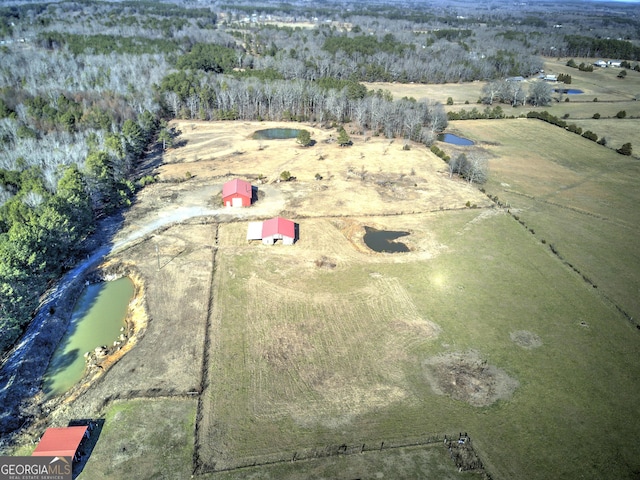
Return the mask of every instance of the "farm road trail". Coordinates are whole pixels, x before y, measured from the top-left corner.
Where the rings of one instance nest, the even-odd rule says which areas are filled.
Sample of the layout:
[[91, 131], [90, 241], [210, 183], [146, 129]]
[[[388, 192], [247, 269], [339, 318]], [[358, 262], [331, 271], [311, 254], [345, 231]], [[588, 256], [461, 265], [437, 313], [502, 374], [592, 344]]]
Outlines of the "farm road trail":
[[264, 198], [251, 208], [235, 209], [228, 207], [211, 208], [200, 206], [207, 202], [198, 203], [222, 188], [209, 185], [194, 188], [188, 195], [181, 196], [170, 205], [148, 211], [144, 216], [130, 223], [126, 221], [121, 225], [119, 221], [114, 219], [106, 219], [98, 229], [97, 235], [102, 238], [102, 244], [83, 261], [66, 273], [54, 287], [48, 291], [39, 310], [13, 349], [0, 364], [0, 402], [4, 407], [0, 415], [0, 434], [8, 434], [21, 428], [26, 420], [22, 415], [23, 405], [38, 393], [48, 362], [57, 342], [43, 342], [48, 345], [54, 343], [46, 352], [42, 349], [43, 339], [38, 337], [50, 321], [61, 322], [52, 316], [51, 312], [58, 310], [58, 304], [65, 301], [64, 294], [70, 286], [75, 285], [93, 268], [100, 264], [108, 255], [123, 250], [156, 231], [198, 217], [215, 217], [217, 221], [233, 221], [237, 219], [253, 219], [266, 218], [276, 215], [284, 209], [285, 200], [280, 190], [268, 185], [259, 187], [265, 192]]

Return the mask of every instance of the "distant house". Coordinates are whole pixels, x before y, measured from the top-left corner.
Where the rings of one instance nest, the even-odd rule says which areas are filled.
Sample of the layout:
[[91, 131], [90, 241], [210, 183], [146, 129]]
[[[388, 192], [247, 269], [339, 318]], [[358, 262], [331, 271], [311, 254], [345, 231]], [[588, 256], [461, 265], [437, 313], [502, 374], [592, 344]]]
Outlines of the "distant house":
[[595, 64], [592, 65], [603, 68], [607, 67], [607, 62], [606, 62], [603, 60], [599, 60], [593, 63]]
[[247, 240], [262, 240], [262, 244], [273, 245], [276, 240], [281, 240], [284, 245], [293, 245], [296, 239], [296, 224], [292, 221], [280, 217], [276, 217], [262, 222], [250, 222], [248, 226], [247, 235]]
[[235, 179], [227, 182], [223, 185], [222, 197], [223, 205], [229, 207], [245, 207], [251, 205], [253, 196], [253, 187], [249, 182], [239, 179]]
[[555, 82], [557, 81], [557, 75], [549, 74], [548, 74], [544, 76], [544, 80], [546, 81]]
[[609, 67], [620, 68], [622, 63], [620, 60], [609, 60], [607, 63]]

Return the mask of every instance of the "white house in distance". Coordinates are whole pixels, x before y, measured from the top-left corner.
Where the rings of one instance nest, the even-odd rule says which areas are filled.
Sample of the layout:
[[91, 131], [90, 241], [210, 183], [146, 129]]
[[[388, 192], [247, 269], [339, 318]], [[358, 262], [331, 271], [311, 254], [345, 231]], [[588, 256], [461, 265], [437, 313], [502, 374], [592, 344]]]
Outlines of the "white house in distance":
[[249, 182], [239, 179], [234, 179], [227, 182], [223, 185], [222, 197], [223, 205], [229, 207], [243, 207], [250, 206], [253, 198], [253, 187]]
[[250, 222], [248, 226], [247, 235], [247, 240], [262, 240], [262, 244], [273, 245], [276, 240], [281, 240], [284, 245], [293, 245], [296, 239], [296, 225], [293, 221], [280, 217], [277, 217], [261, 222]]

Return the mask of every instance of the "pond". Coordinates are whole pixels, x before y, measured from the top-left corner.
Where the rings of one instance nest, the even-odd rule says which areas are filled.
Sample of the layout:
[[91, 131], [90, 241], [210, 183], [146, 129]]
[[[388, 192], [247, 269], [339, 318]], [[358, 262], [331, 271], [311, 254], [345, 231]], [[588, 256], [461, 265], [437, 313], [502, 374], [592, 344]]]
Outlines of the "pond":
[[460, 137], [454, 134], [447, 133], [437, 135], [437, 140], [440, 141], [460, 146], [467, 146], [474, 145], [474, 142], [470, 140], [463, 137]]
[[576, 94], [580, 94], [585, 93], [581, 90], [577, 89], [556, 89], [555, 92], [557, 93], [561, 93], [571, 95]]
[[68, 329], [53, 355], [52, 359], [43, 380], [43, 391], [48, 398], [63, 394], [76, 384], [84, 376], [85, 366], [85, 352], [89, 352], [102, 345], [111, 345], [118, 339], [125, 324], [125, 320], [129, 303], [134, 295], [134, 285], [130, 278], [124, 277], [117, 280], [88, 285], [83, 291], [74, 308]]
[[252, 136], [253, 139], [264, 140], [283, 139], [287, 139], [296, 138], [300, 131], [299, 129], [281, 128], [270, 128], [256, 131]]
[[366, 245], [371, 249], [377, 252], [395, 253], [404, 252], [410, 252], [409, 248], [403, 243], [394, 241], [395, 239], [409, 235], [409, 232], [399, 231], [390, 231], [378, 230], [371, 227], [365, 226], [365, 234], [363, 240]]

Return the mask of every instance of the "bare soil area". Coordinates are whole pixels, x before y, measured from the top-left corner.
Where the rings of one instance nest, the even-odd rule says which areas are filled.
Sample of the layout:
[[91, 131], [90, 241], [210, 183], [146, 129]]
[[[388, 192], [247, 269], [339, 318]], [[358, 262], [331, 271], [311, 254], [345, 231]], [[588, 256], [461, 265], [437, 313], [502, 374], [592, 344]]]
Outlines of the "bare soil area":
[[432, 389], [435, 393], [447, 395], [457, 400], [463, 401], [477, 407], [481, 407], [490, 405], [497, 401], [510, 398], [513, 393], [518, 386], [518, 381], [510, 377], [507, 373], [493, 365], [488, 364], [476, 351], [462, 353], [458, 352], [440, 355], [429, 359], [424, 362], [426, 377]]

